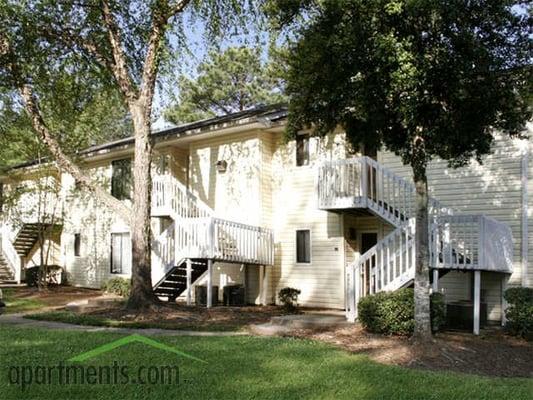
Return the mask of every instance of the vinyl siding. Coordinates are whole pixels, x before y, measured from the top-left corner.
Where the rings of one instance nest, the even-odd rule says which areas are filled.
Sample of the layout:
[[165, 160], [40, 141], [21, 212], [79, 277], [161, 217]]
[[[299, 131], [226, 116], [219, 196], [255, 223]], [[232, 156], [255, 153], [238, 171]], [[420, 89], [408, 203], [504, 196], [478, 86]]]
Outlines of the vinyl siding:
[[[428, 183], [430, 194], [444, 204], [460, 213], [473, 214], [486, 214], [510, 226], [513, 235], [514, 249], [514, 272], [511, 277], [509, 285], [520, 285], [521, 269], [521, 217], [520, 213], [522, 193], [521, 188], [521, 145], [519, 140], [509, 138], [498, 134], [492, 148], [492, 154], [483, 157], [482, 164], [474, 160], [467, 166], [456, 169], [449, 167], [445, 161], [439, 160], [432, 161], [428, 167]], [[501, 288], [495, 281], [500, 279], [503, 275], [482, 273], [482, 284], [486, 289], [489, 315], [490, 319], [500, 319], [501, 301]], [[470, 296], [470, 279], [464, 279], [463, 274], [456, 273], [447, 275], [441, 282], [445, 290], [449, 292], [452, 299], [457, 299], [462, 296]], [[396, 173], [412, 180], [410, 167], [403, 165], [400, 158], [389, 152], [379, 152], [378, 161]]]
[[[66, 202], [65, 209], [70, 211], [65, 215], [64, 225], [61, 239], [64, 264], [66, 268], [68, 282], [73, 285], [94, 288], [100, 288], [104, 282], [112, 278], [119, 277], [128, 278], [130, 274], [111, 274], [110, 270], [111, 236], [111, 232], [129, 232], [129, 226], [103, 204], [88, 193], [75, 189], [73, 178], [65, 173], [62, 178], [63, 188], [66, 194]], [[109, 189], [111, 177], [111, 168], [110, 161], [88, 167], [87, 173], [94, 178], [96, 182]], [[81, 253], [79, 257], [74, 256], [74, 236], [77, 232], [81, 234]]]
[[[319, 161], [325, 158], [335, 158], [344, 157], [343, 138], [332, 135], [324, 140], [312, 138], [310, 142], [310, 166], [295, 167], [295, 141], [285, 143], [279, 134], [275, 139], [275, 145], [272, 162], [273, 222], [275, 241], [275, 264], [273, 274], [274, 289], [276, 293], [283, 287], [291, 287], [300, 289], [299, 303], [305, 306], [339, 308], [344, 307], [343, 239], [340, 215], [318, 210], [316, 195], [316, 167]], [[311, 264], [296, 264], [296, 229], [311, 229]]]
[[[260, 142], [256, 132], [222, 137], [191, 143], [190, 148], [189, 183], [191, 189], [202, 200], [215, 210], [218, 217], [238, 222], [256, 225], [260, 225], [262, 219], [261, 198], [261, 155]], [[227, 170], [223, 172], [217, 172], [216, 163], [223, 160], [227, 162]]]

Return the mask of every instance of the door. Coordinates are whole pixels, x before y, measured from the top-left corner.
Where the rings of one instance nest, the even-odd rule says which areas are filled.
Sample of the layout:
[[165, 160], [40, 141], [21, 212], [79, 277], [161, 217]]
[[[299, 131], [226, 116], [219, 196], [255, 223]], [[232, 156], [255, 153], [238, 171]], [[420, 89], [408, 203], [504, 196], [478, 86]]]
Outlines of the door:
[[[371, 281], [372, 278], [371, 275], [372, 268], [375, 266], [376, 262], [375, 256], [370, 259], [366, 261], [362, 271], [363, 277], [363, 295], [366, 295], [370, 293]], [[375, 245], [377, 244], [377, 232], [362, 232], [360, 240], [360, 254], [362, 255], [365, 253]]]

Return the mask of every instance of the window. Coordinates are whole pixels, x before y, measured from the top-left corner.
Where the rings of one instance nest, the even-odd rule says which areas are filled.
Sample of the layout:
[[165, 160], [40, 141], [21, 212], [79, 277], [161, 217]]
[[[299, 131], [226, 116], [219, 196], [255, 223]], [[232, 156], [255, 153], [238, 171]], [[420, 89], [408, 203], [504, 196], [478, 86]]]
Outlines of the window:
[[127, 274], [131, 272], [131, 242], [129, 233], [111, 233], [111, 274]]
[[310, 230], [296, 230], [296, 263], [311, 263], [311, 247], [310, 234]]
[[302, 166], [309, 165], [309, 135], [298, 135], [296, 139], [296, 166]]
[[112, 162], [112, 169], [111, 192], [112, 196], [120, 200], [131, 199], [132, 180], [131, 159], [125, 159], [121, 160], [117, 160]]
[[74, 236], [74, 256], [79, 257], [81, 256], [81, 234], [79, 233], [75, 233]]

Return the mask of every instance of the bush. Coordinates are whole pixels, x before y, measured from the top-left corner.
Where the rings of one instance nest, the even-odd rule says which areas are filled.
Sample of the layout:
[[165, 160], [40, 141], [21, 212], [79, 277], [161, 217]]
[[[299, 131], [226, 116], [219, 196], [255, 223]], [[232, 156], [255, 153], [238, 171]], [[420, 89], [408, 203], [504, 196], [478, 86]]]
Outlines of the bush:
[[[381, 292], [376, 294], [363, 297], [358, 304], [358, 312], [359, 320], [364, 328], [371, 332], [392, 335], [411, 335], [414, 329], [414, 296], [413, 289], [406, 288], [390, 292]], [[446, 315], [446, 307], [443, 294], [436, 293], [431, 296], [431, 309], [432, 329], [436, 331], [442, 328], [445, 323]]]
[[[39, 266], [33, 266], [25, 270], [25, 282], [28, 287], [37, 287], [39, 278]], [[55, 265], [50, 265], [46, 268], [48, 269], [47, 277], [47, 281], [48, 285], [56, 285], [60, 282], [57, 282], [58, 274], [62, 272], [62, 267]], [[61, 279], [61, 277], [58, 278]]]
[[129, 279], [119, 278], [112, 278], [104, 283], [102, 286], [102, 290], [106, 292], [118, 295], [122, 297], [128, 297], [130, 293], [131, 289], [131, 282]]
[[294, 312], [297, 308], [297, 299], [301, 292], [300, 290], [293, 288], [287, 287], [280, 290], [278, 294], [279, 299], [283, 306], [287, 312]]
[[517, 287], [507, 289], [504, 294], [504, 298], [508, 302], [509, 306], [505, 311], [507, 321], [506, 328], [510, 334], [522, 337], [528, 340], [533, 340], [533, 288]]

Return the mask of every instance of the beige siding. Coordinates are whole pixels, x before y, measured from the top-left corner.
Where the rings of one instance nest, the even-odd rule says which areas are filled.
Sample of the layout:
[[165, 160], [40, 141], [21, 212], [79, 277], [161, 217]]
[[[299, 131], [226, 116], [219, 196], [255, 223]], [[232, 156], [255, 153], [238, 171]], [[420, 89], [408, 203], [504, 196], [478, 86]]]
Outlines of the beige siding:
[[[343, 236], [341, 231], [340, 215], [318, 210], [316, 195], [316, 166], [319, 159], [344, 157], [344, 149], [341, 138], [332, 136], [323, 141], [312, 139], [310, 144], [311, 166], [295, 167], [295, 142], [284, 143], [282, 138], [279, 134], [276, 139], [273, 161], [273, 222], [276, 246], [273, 274], [274, 289], [276, 293], [283, 287], [293, 287], [301, 290], [299, 301], [302, 305], [321, 307], [344, 308]], [[311, 229], [311, 264], [297, 264], [295, 252], [296, 229]]]
[[[521, 218], [520, 214], [522, 193], [521, 188], [521, 146], [520, 141], [497, 135], [493, 147], [493, 153], [484, 157], [481, 164], [474, 160], [467, 166], [458, 169], [450, 168], [445, 161], [439, 160], [432, 161], [428, 169], [428, 182], [431, 195], [440, 201], [458, 212], [476, 214], [485, 214], [509, 225], [512, 230], [514, 245], [514, 271], [509, 284], [520, 284], [521, 270], [520, 254], [521, 250]], [[488, 281], [482, 284], [486, 286], [487, 295], [491, 300], [489, 304], [489, 314], [492, 319], [500, 319], [500, 288], [494, 283], [494, 279], [500, 279], [501, 275], [496, 277], [483, 274], [483, 278], [487, 277]], [[409, 167], [403, 165], [398, 157], [388, 152], [380, 152], [377, 160], [395, 172], [410, 179], [412, 175]], [[464, 279], [458, 274], [453, 274], [444, 279], [442, 283], [447, 285], [454, 298], [463, 295], [469, 295], [469, 279]]]
[[[199, 142], [191, 143], [190, 150], [189, 183], [192, 190], [213, 209], [219, 217], [243, 223], [259, 225], [262, 219], [261, 200], [261, 178], [260, 174], [261, 160], [260, 142], [256, 132], [246, 134], [216, 138]], [[216, 166], [217, 161], [227, 161], [227, 169], [224, 173], [217, 171]]]
[[[114, 213], [88, 193], [75, 189], [73, 178], [68, 175], [64, 174], [62, 179], [63, 188], [66, 192], [66, 209], [70, 211], [66, 215], [61, 239], [64, 263], [66, 267], [68, 282], [74, 285], [95, 288], [99, 288], [106, 280], [116, 277], [122, 277], [127, 278], [130, 274], [120, 275], [110, 273], [111, 232], [129, 232], [129, 227]], [[88, 169], [88, 173], [100, 184], [109, 189], [111, 177], [111, 164], [107, 162], [92, 166]], [[81, 257], [74, 256], [74, 235], [77, 233], [81, 234]]]

